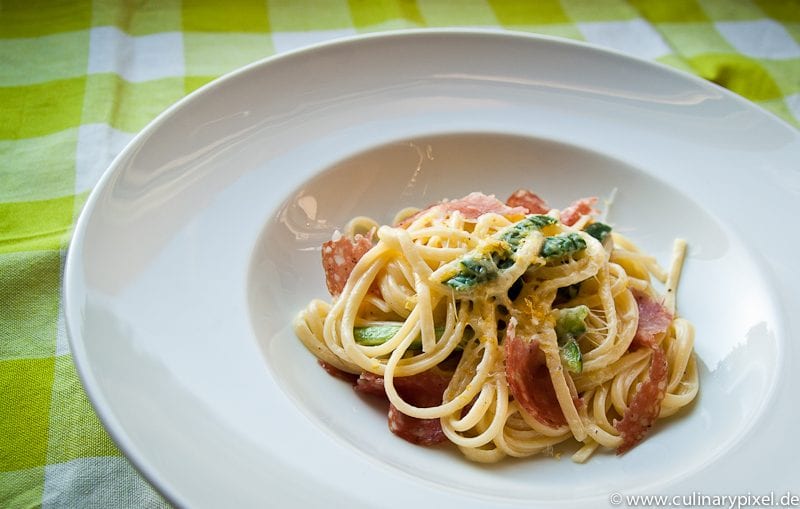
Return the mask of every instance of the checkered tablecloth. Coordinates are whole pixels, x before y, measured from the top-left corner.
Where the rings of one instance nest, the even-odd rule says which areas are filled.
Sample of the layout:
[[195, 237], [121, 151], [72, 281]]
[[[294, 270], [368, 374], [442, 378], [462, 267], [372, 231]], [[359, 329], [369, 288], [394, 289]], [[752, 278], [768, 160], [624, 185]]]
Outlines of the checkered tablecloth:
[[60, 295], [62, 269], [71, 230], [86, 197], [112, 159], [132, 137], [162, 110], [189, 92], [231, 70], [264, 57], [320, 41], [372, 31], [447, 26], [503, 28], [584, 40], [694, 73], [742, 95], [795, 126], [800, 126], [800, 2], [796, 0], [543, 0], [535, 1], [479, 0], [454, 2], [447, 0], [297, 0], [157, 0], [153, 1], [61, 0], [0, 0], [0, 508], [55, 507], [73, 508], [162, 507], [168, 504], [139, 476], [109, 438], [92, 409], [78, 379], [65, 335]]

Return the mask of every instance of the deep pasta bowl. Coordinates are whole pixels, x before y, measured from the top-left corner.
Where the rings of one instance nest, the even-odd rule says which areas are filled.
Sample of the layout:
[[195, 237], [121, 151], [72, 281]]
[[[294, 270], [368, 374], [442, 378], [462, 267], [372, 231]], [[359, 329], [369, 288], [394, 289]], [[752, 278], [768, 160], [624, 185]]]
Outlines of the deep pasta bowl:
[[[138, 135], [109, 168], [90, 197], [76, 227], [65, 270], [65, 315], [73, 354], [85, 388], [105, 427], [137, 468], [174, 504], [191, 507], [287, 505], [298, 506], [404, 507], [420, 501], [443, 507], [596, 507], [613, 494], [780, 493], [796, 487], [800, 456], [790, 437], [797, 416], [792, 390], [800, 385], [797, 317], [797, 278], [792, 257], [800, 246], [788, 223], [800, 195], [800, 134], [777, 118], [717, 86], [667, 68], [580, 43], [512, 33], [446, 30], [403, 32], [359, 37], [317, 46], [259, 62], [213, 82], [169, 109]], [[694, 322], [701, 393], [690, 407], [655, 426], [647, 440], [626, 454], [596, 453], [585, 465], [543, 456], [488, 465], [470, 463], [449, 447], [421, 448], [400, 440], [387, 430], [385, 413], [321, 370], [293, 333], [291, 321], [310, 299], [327, 297], [318, 247], [352, 216], [367, 215], [387, 224], [397, 210], [480, 191], [503, 198], [519, 186], [531, 188], [559, 205], [579, 196], [617, 194], [608, 218], [666, 265], [674, 237], [685, 237], [690, 247], [678, 295], [679, 313]]]

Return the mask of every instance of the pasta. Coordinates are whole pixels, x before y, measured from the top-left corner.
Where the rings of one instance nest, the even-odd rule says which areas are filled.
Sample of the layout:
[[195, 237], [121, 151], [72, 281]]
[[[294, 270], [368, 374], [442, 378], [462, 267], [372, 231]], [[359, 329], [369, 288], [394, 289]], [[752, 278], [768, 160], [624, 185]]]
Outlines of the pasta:
[[[668, 271], [617, 231], [597, 220], [596, 198], [581, 199], [559, 212], [530, 191], [518, 190], [504, 203], [478, 192], [422, 210], [403, 209], [390, 227], [364, 217], [355, 218], [321, 250], [332, 302], [313, 299], [294, 321], [296, 335], [330, 373], [351, 381], [359, 392], [383, 395], [389, 402], [389, 428], [404, 439], [424, 446], [450, 441], [470, 460], [488, 462], [549, 452], [561, 442], [576, 441], [579, 446], [572, 459], [584, 462], [600, 447], [623, 453], [638, 443], [657, 419], [672, 415], [695, 399], [700, 384], [693, 349], [694, 331], [690, 322], [676, 315], [675, 298], [686, 247], [684, 240], [675, 241], [673, 261]], [[666, 296], [662, 297], [653, 284], [663, 285]]]

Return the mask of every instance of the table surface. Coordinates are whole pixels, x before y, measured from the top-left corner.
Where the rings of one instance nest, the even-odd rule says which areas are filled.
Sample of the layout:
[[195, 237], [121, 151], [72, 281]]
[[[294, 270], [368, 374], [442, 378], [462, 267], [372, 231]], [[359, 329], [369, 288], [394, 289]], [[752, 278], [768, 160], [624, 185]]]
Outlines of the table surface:
[[65, 332], [60, 292], [64, 259], [75, 221], [93, 186], [114, 157], [150, 120], [184, 95], [227, 72], [265, 57], [321, 41], [368, 32], [427, 27], [479, 27], [530, 32], [586, 41], [674, 67], [708, 79], [748, 99], [795, 126], [800, 126], [800, 3], [796, 0], [685, 0], [665, 2], [654, 0], [542, 0], [531, 2], [480, 0], [456, 3], [443, 0], [323, 1], [238, 0], [218, 3], [211, 0], [165, 0], [149, 2], [20, 0], [0, 2], [0, 395], [0, 507], [169, 507], [168, 503], [143, 480], [115, 446], [94, 413], [77, 376]]

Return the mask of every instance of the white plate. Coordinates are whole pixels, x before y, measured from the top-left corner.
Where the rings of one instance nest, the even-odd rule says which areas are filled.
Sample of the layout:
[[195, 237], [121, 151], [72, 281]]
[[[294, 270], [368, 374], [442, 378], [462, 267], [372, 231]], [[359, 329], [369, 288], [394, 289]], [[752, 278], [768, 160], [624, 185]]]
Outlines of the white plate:
[[[798, 296], [796, 203], [800, 202], [800, 136], [792, 127], [717, 86], [666, 68], [579, 43], [505, 33], [426, 31], [368, 36], [316, 47], [257, 63], [217, 81], [174, 106], [145, 129], [115, 161], [92, 194], [77, 226], [66, 265], [65, 310], [73, 355], [90, 398], [111, 435], [140, 471], [175, 504], [193, 507], [329, 507], [406, 507], [421, 502], [436, 507], [598, 506], [612, 493], [727, 494], [797, 491], [800, 456], [794, 433], [799, 414], [794, 404], [800, 379]], [[691, 250], [679, 296], [679, 311], [696, 324], [702, 391], [691, 409], [657, 426], [647, 440], [624, 457], [602, 452], [583, 465], [542, 457], [487, 466], [470, 463], [448, 448], [428, 450], [405, 443], [387, 431], [385, 415], [319, 369], [291, 332], [290, 320], [309, 299], [326, 295], [317, 246], [353, 215], [366, 214], [388, 222], [396, 210], [478, 190], [504, 197], [516, 187], [531, 187], [557, 206], [577, 197], [619, 190], [610, 219], [666, 263], [674, 236], [687, 237]]]

